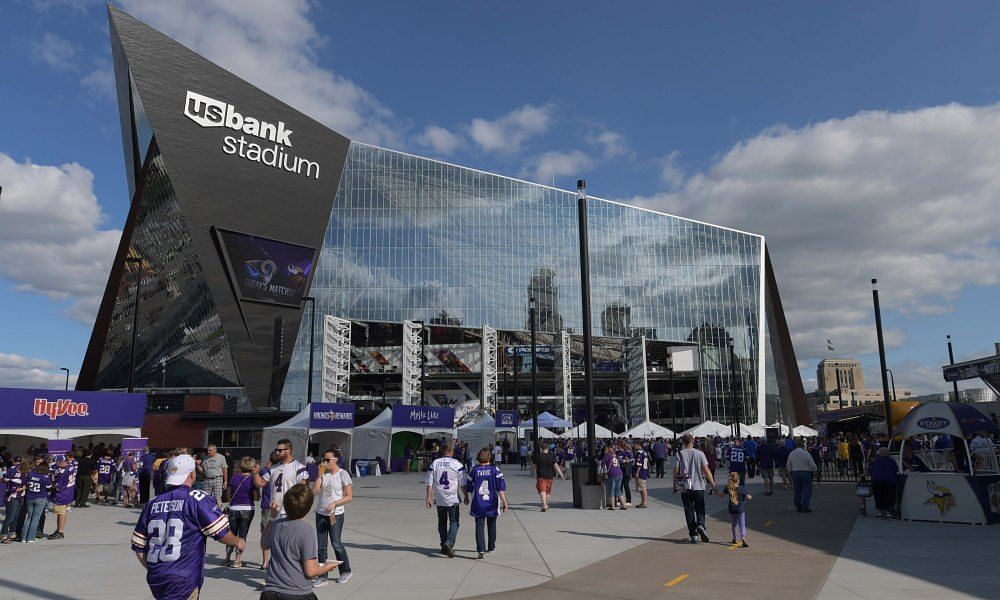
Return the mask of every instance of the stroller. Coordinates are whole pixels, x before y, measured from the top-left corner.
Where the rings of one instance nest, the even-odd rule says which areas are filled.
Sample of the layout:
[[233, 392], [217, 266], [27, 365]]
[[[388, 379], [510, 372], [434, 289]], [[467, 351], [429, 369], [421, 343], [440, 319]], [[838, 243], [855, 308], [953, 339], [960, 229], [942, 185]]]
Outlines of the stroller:
[[868, 513], [867, 508], [867, 499], [872, 496], [871, 485], [867, 477], [862, 476], [856, 484], [856, 493], [860, 500], [861, 504], [859, 511], [859, 515], [866, 517]]

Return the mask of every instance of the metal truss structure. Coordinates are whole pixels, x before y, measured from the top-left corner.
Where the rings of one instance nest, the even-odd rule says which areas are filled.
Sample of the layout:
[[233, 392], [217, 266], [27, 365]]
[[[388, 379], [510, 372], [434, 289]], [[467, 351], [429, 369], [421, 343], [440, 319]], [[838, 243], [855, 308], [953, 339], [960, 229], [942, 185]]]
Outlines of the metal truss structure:
[[423, 388], [421, 376], [421, 365], [424, 351], [422, 334], [423, 324], [419, 322], [409, 321], [403, 321], [402, 369], [402, 403], [409, 405], [420, 405]]
[[347, 398], [349, 386], [351, 353], [351, 321], [327, 315], [324, 320], [323, 343], [322, 384], [322, 396], [323, 402], [334, 402]]
[[498, 390], [498, 335], [496, 330], [484, 324], [482, 328], [482, 383], [481, 408], [495, 410]]

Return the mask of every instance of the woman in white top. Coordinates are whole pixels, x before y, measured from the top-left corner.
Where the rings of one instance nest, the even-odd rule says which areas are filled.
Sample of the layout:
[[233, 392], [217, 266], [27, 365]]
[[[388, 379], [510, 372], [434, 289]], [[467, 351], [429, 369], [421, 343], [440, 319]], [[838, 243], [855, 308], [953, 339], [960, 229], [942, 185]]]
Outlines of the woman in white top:
[[[352, 481], [348, 471], [339, 467], [343, 457], [342, 451], [338, 449], [324, 451], [322, 462], [327, 471], [313, 482], [312, 488], [318, 499], [315, 512], [318, 541], [318, 563], [325, 564], [328, 555], [327, 540], [328, 536], [337, 560], [341, 562], [339, 569], [340, 575], [336, 583], [345, 583], [351, 578], [351, 569], [345, 547], [341, 540], [345, 514], [345, 507], [352, 499]], [[316, 579], [313, 587], [321, 587], [329, 583], [325, 573]]]

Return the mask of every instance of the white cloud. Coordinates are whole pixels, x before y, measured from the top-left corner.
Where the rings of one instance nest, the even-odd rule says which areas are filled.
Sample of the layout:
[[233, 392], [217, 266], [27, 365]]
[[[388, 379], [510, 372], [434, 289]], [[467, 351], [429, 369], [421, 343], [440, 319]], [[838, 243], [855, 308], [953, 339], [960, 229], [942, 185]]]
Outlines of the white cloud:
[[465, 145], [465, 141], [462, 136], [447, 129], [436, 125], [429, 125], [424, 129], [423, 133], [416, 138], [417, 143], [423, 146], [428, 147], [438, 154], [443, 155], [448, 155]]
[[[878, 277], [883, 310], [897, 310], [907, 314], [937, 314], [951, 310], [956, 295], [966, 284], [993, 285], [1000, 283], [1000, 213], [996, 208], [1000, 190], [1000, 105], [974, 107], [953, 104], [903, 112], [869, 111], [796, 129], [777, 126], [733, 147], [705, 172], [688, 177], [679, 188], [650, 197], [632, 198], [632, 203], [766, 235], [798, 356], [812, 361], [824, 355], [826, 338], [834, 341], [839, 353], [864, 354], [873, 352], [875, 341], [869, 278]], [[889, 347], [906, 342], [902, 331], [886, 331]]]
[[554, 178], [580, 175], [594, 164], [594, 158], [578, 150], [568, 152], [550, 151], [533, 158], [534, 167], [522, 170], [521, 176], [530, 178], [534, 181], [545, 184], [550, 184]]
[[[58, 366], [46, 360], [26, 357], [15, 354], [0, 353], [0, 387], [30, 388], [39, 389], [63, 389], [66, 384], [66, 377], [65, 372], [59, 370]], [[77, 377], [75, 374], [71, 374], [69, 380], [69, 387], [74, 388]]]
[[0, 200], [0, 253], [5, 258], [0, 263], [0, 276], [12, 282], [16, 291], [41, 294], [55, 301], [72, 301], [66, 311], [68, 315], [88, 324], [92, 322], [110, 270], [110, 266], [121, 234], [118, 229], [103, 229], [101, 225], [105, 218], [93, 192], [93, 173], [76, 163], [53, 166], [36, 165], [29, 161], [19, 162], [0, 152], [0, 181], [4, 187]]
[[660, 161], [660, 180], [667, 186], [668, 190], [675, 190], [680, 188], [684, 181], [685, 175], [683, 168], [679, 166], [678, 161], [681, 152], [675, 150], [669, 154]]
[[76, 54], [76, 48], [71, 42], [51, 32], [45, 32], [40, 39], [36, 39], [29, 43], [27, 49], [32, 60], [43, 63], [57, 69], [70, 69], [73, 65], [73, 60]]
[[82, 77], [80, 83], [83, 88], [101, 99], [114, 100], [116, 96], [114, 76], [111, 64], [106, 62], [99, 65], [93, 70]]
[[323, 67], [318, 62], [315, 51], [327, 41], [317, 30], [309, 13], [313, 4], [307, 0], [276, 2], [269, 0], [247, 0], [235, 3], [224, 0], [184, 0], [166, 3], [155, 0], [123, 0], [125, 10], [257, 86], [348, 137], [375, 144], [401, 146], [401, 127], [390, 110], [371, 94], [350, 80]]
[[617, 132], [605, 129], [599, 132], [588, 134], [585, 140], [590, 144], [599, 147], [602, 151], [602, 156], [606, 159], [611, 159], [631, 153], [629, 147], [623, 135]]
[[538, 106], [524, 105], [494, 120], [479, 118], [473, 119], [469, 126], [469, 134], [472, 140], [487, 152], [518, 153], [521, 149], [521, 145], [528, 139], [547, 132], [553, 121], [554, 108], [550, 105]]

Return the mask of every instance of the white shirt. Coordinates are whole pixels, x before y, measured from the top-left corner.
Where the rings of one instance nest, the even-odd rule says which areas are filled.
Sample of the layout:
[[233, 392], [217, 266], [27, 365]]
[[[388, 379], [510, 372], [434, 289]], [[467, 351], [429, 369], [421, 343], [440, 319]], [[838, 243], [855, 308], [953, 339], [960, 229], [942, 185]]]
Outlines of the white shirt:
[[993, 443], [986, 438], [978, 435], [970, 442], [970, 449], [975, 453], [990, 455], [994, 450]]
[[502, 462], [503, 452], [501, 446], [496, 445], [493, 450], [493, 454], [495, 462]]
[[[315, 513], [325, 516], [329, 516], [329, 511], [325, 508], [334, 502], [343, 498], [346, 486], [352, 485], [352, 481], [348, 472], [344, 469], [340, 469], [335, 475], [329, 472], [324, 473], [321, 478], [321, 488], [319, 500]], [[334, 510], [334, 515], [342, 515], [345, 511], [344, 505], [338, 505]]]
[[294, 459], [287, 464], [279, 463], [270, 467], [268, 472], [263, 477], [270, 487], [272, 502], [278, 502], [278, 516], [283, 518], [286, 514], [283, 504], [284, 493], [294, 485], [308, 479], [308, 473], [305, 466]]
[[789, 472], [800, 471], [817, 471], [817, 466], [811, 455], [804, 448], [797, 448], [789, 454], [786, 467]]
[[459, 488], [465, 486], [467, 481], [467, 473], [464, 466], [457, 460], [452, 457], [441, 457], [432, 462], [426, 478], [426, 485], [433, 486], [435, 502], [438, 506], [453, 506], [459, 504]]

